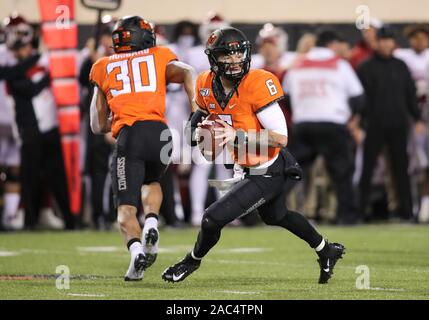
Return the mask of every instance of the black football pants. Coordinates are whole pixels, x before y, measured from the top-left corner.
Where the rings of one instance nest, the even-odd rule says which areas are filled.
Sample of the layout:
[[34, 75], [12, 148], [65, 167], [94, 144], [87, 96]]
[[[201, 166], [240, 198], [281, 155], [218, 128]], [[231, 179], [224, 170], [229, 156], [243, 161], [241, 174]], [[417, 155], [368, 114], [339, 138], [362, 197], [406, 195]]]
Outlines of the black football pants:
[[396, 194], [399, 200], [399, 205], [398, 212], [402, 218], [407, 219], [413, 217], [412, 206], [412, 201], [410, 181], [408, 174], [408, 155], [407, 151], [408, 135], [408, 128], [393, 128], [387, 129], [375, 128], [375, 126], [369, 126], [364, 143], [364, 154], [362, 175], [360, 181], [360, 204], [363, 211], [365, 212], [368, 203], [373, 172], [378, 156], [384, 146], [387, 146], [388, 152]]
[[337, 221], [345, 223], [353, 223], [358, 219], [357, 206], [355, 194], [353, 187], [352, 180], [354, 169], [354, 165], [353, 142], [346, 126], [332, 123], [300, 123], [293, 126], [293, 134], [289, 148], [302, 168], [304, 173], [304, 177], [308, 177], [308, 173], [317, 156], [320, 155], [324, 158], [326, 168], [331, 179], [334, 185], [337, 201]]
[[75, 220], [70, 210], [66, 175], [64, 165], [60, 136], [58, 129], [54, 129], [45, 133], [41, 133], [36, 129], [25, 129], [20, 131], [22, 141], [21, 152], [21, 177], [22, 199], [25, 212], [25, 223], [26, 227], [33, 228], [36, 224], [38, 219], [44, 188], [44, 183], [47, 183], [50, 190], [64, 217], [65, 224], [67, 229], [73, 229]]
[[285, 190], [284, 159], [281, 153], [274, 164], [270, 166], [265, 174], [257, 175], [246, 174], [246, 177], [234, 186], [227, 194], [207, 208], [204, 214], [198, 238], [193, 251], [195, 256], [201, 258], [205, 256], [208, 252], [218, 241], [220, 237], [222, 228], [227, 224], [239, 217], [248, 214], [257, 209], [262, 219], [267, 225], [280, 226], [290, 231], [305, 241], [313, 248], [317, 247], [321, 242], [323, 238], [310, 224], [305, 217], [298, 213], [288, 210], [286, 206]]

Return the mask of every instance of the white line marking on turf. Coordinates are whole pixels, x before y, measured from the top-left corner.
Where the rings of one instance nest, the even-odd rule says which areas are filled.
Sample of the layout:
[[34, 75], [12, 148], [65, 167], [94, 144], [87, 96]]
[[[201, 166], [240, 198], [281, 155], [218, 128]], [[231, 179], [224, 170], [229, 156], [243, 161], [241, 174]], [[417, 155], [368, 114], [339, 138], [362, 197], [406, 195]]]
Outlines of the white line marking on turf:
[[367, 290], [382, 291], [406, 291], [405, 289], [391, 288], [385, 288], [377, 287], [371, 288], [371, 287]]
[[185, 252], [191, 249], [191, 247], [187, 246], [173, 246], [169, 247], [161, 247], [158, 249], [158, 253], [166, 253], [166, 254], [170, 253], [174, 253]]
[[[248, 264], [263, 265], [282, 266], [291, 266], [291, 264], [284, 263], [278, 262], [273, 262], [255, 261], [237, 260], [233, 260], [213, 259], [207, 259], [207, 261], [220, 263], [223, 264]], [[295, 265], [298, 266], [302, 266], [301, 264], [299, 265]]]
[[246, 292], [242, 291], [228, 290], [213, 290], [212, 292], [220, 293], [235, 294], [240, 294], [244, 295], [248, 294], [249, 295], [260, 294], [260, 292]]
[[104, 294], [88, 294], [72, 293], [67, 293], [66, 295], [70, 296], [83, 297], [106, 297], [106, 295]]
[[232, 254], [241, 253], [256, 253], [273, 251], [273, 249], [271, 248], [231, 248], [229, 249], [223, 249], [217, 250], [217, 253], [234, 253]]
[[8, 257], [15, 256], [19, 255], [19, 252], [7, 251], [0, 251], [0, 257]]
[[38, 254], [42, 254], [53, 253], [53, 251], [50, 251], [42, 249], [33, 249], [21, 248], [19, 251], [22, 253], [27, 253]]
[[114, 246], [97, 246], [95, 247], [78, 247], [77, 249], [80, 251], [84, 252], [101, 253], [109, 253], [116, 252], [122, 250], [118, 247]]

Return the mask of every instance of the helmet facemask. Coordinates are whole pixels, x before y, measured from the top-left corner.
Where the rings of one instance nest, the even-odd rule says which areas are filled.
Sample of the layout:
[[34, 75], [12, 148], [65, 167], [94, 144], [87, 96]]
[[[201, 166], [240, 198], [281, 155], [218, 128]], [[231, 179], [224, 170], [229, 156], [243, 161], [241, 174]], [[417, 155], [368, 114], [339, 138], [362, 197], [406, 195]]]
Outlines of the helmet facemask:
[[227, 49], [223, 48], [217, 49], [206, 49], [205, 53], [208, 55], [209, 61], [211, 66], [211, 70], [217, 75], [231, 81], [238, 81], [242, 79], [248, 72], [250, 68], [251, 54], [251, 50], [250, 43], [246, 42], [247, 43], [237, 43], [229, 44]]

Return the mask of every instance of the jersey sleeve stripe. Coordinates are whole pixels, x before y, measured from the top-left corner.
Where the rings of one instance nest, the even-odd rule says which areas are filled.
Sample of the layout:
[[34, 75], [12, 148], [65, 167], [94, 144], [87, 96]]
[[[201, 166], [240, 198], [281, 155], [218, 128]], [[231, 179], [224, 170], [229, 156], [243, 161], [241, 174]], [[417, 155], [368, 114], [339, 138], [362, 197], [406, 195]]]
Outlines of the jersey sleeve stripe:
[[272, 101], [256, 110], [255, 113], [256, 114], [268, 108], [274, 104], [282, 100], [283, 98], [284, 100], [284, 96], [280, 97], [276, 99], [272, 100]]

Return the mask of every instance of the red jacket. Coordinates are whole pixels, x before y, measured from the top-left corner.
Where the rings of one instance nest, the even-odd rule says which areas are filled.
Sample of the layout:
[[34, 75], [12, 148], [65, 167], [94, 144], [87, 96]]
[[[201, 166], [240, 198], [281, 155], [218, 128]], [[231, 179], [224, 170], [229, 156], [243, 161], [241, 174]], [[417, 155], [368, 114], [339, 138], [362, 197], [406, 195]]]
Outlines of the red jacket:
[[352, 50], [351, 55], [350, 62], [353, 68], [356, 70], [360, 63], [367, 59], [368, 58], [373, 54], [373, 50], [367, 46], [365, 42], [361, 40], [361, 41], [357, 43], [355, 47]]

